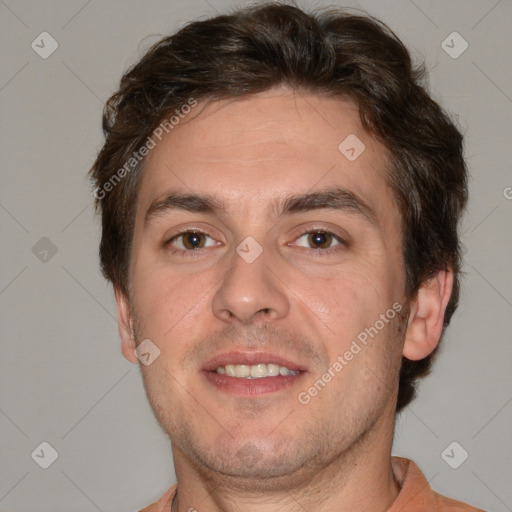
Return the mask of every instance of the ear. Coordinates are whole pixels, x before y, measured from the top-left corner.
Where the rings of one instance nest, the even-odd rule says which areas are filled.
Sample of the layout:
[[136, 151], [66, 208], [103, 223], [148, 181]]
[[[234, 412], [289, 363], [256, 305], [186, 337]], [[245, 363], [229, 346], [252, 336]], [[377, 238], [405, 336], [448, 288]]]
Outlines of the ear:
[[432, 278], [421, 285], [415, 298], [411, 303], [411, 308], [404, 342], [403, 356], [410, 360], [420, 360], [426, 357], [434, 351], [438, 344], [442, 334], [445, 311], [453, 289], [453, 272], [451, 268], [446, 271], [440, 271]]
[[121, 340], [121, 349], [124, 356], [127, 360], [133, 363], [139, 363], [134, 352], [136, 347], [135, 338], [133, 332], [133, 327], [130, 310], [129, 301], [122, 291], [117, 288], [114, 291], [117, 305], [118, 323], [118, 327]]

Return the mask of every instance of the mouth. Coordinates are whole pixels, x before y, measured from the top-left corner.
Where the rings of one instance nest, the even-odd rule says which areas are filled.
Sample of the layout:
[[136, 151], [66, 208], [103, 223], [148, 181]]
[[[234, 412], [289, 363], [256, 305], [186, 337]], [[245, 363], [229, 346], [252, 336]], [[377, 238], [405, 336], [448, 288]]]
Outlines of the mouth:
[[256, 396], [276, 392], [289, 388], [302, 379], [307, 370], [298, 364], [274, 354], [249, 352], [231, 352], [214, 357], [203, 367], [202, 372], [208, 382], [220, 390], [238, 396]]
[[215, 372], [220, 375], [226, 375], [230, 377], [245, 379], [258, 379], [262, 378], [295, 375], [299, 374], [299, 370], [291, 370], [285, 366], [273, 363], [260, 363], [255, 365], [233, 364], [229, 364], [217, 367]]

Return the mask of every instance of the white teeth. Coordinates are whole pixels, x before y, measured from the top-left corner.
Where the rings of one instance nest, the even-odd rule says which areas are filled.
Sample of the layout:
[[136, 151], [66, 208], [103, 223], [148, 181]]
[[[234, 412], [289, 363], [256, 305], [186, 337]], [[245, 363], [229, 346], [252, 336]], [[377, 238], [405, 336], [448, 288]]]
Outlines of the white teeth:
[[294, 371], [282, 366], [275, 364], [268, 364], [260, 363], [262, 364], [250, 365], [229, 364], [224, 366], [219, 366], [216, 370], [217, 374], [226, 375], [232, 377], [253, 379], [260, 378], [282, 376], [288, 376], [297, 375], [300, 371]]
[[275, 364], [267, 364], [267, 376], [276, 376], [280, 374], [279, 369], [280, 369], [279, 365]]
[[250, 368], [250, 373], [251, 377], [256, 378], [267, 377], [268, 373], [266, 364], [258, 364], [256, 365], [252, 365]]
[[[235, 369], [234, 365], [227, 365], [223, 368], [225, 368], [225, 374], [231, 377], [235, 377]], [[223, 367], [218, 367], [221, 368]], [[218, 373], [218, 368], [217, 371]]]

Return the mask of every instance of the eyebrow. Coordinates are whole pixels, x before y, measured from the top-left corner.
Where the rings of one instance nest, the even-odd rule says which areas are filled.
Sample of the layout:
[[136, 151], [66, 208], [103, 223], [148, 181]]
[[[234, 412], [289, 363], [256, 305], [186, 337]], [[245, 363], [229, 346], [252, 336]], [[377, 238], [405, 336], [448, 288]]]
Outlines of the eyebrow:
[[[272, 210], [278, 218], [289, 214], [300, 213], [323, 209], [335, 210], [357, 215], [370, 224], [377, 225], [377, 217], [373, 209], [355, 193], [340, 187], [336, 187], [297, 195], [292, 195], [278, 201], [272, 205]], [[170, 192], [163, 197], [152, 202], [145, 215], [144, 223], [145, 227], [155, 218], [177, 210], [221, 216], [226, 215], [228, 209], [225, 203], [211, 195], [190, 193]]]

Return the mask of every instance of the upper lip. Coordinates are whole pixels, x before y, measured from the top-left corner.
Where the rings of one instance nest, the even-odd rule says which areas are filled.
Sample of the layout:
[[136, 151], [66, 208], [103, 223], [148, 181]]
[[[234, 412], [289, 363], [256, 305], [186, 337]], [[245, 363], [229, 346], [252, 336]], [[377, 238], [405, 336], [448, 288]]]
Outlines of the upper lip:
[[207, 361], [203, 367], [203, 370], [208, 371], [215, 371], [218, 367], [227, 365], [228, 364], [236, 364], [253, 365], [266, 363], [267, 364], [277, 364], [294, 371], [304, 371], [304, 367], [279, 355], [267, 352], [226, 352], [213, 357]]

